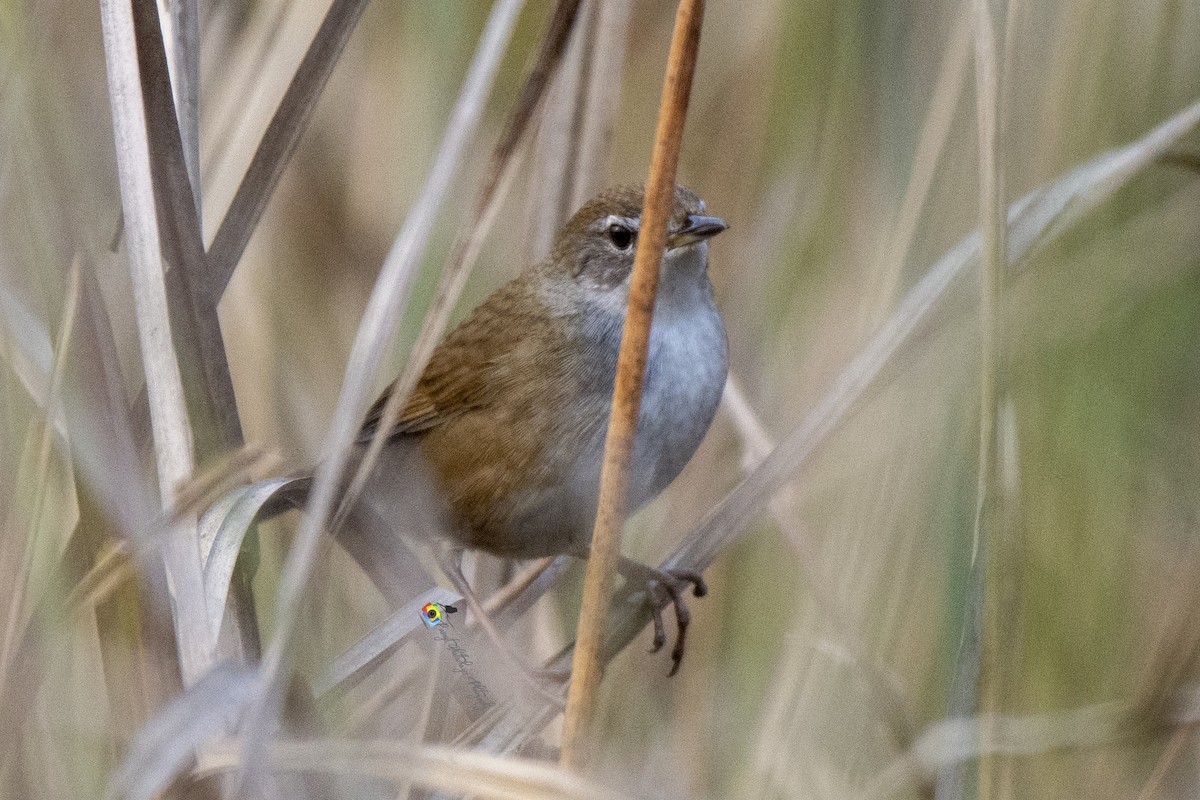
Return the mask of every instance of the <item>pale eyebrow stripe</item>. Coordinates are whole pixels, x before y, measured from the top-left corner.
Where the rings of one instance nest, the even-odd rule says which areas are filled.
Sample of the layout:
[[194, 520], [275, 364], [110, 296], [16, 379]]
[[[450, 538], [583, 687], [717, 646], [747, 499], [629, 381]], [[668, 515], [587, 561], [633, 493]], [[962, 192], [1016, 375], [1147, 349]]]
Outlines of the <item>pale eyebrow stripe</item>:
[[639, 228], [640, 224], [640, 220], [635, 217], [627, 217], [616, 215], [607, 215], [602, 222], [602, 229], [606, 229], [610, 226], [616, 224], [625, 226], [636, 232]]

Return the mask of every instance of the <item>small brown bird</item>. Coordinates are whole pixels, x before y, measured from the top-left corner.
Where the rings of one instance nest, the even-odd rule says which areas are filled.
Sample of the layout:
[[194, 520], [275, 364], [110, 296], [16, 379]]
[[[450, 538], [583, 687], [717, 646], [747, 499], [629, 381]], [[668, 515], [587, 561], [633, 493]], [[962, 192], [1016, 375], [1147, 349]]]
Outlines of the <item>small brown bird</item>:
[[[488, 297], [438, 346], [393, 430], [364, 495], [401, 513], [413, 494], [413, 472], [424, 473], [442, 500], [436, 527], [459, 544], [506, 557], [526, 559], [564, 553], [586, 558], [597, 506], [601, 463], [643, 201], [641, 186], [619, 186], [605, 191], [584, 205], [560, 231], [550, 257], [528, 268]], [[727, 371], [727, 340], [707, 272], [707, 240], [728, 228], [723, 220], [704, 215], [704, 203], [688, 189], [676, 187], [652, 326], [644, 388], [628, 484], [627, 509], [631, 513], [658, 495], [687, 464], [710, 426], [722, 393]], [[664, 573], [623, 558], [620, 569], [626, 579], [649, 583], [660, 600], [664, 591], [674, 602], [679, 627], [672, 674], [681, 659], [688, 615], [680, 595], [690, 583], [699, 597], [705, 590], [699, 574]], [[364, 445], [376, 433], [387, 392], [369, 413], [360, 438]], [[655, 609], [655, 650], [666, 641], [657, 602]]]

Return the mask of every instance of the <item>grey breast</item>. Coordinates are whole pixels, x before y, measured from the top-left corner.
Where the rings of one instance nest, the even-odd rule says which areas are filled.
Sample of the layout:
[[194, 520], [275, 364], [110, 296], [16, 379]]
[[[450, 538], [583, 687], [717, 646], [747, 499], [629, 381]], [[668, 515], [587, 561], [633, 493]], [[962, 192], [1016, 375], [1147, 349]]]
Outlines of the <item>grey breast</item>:
[[[681, 285], [664, 280], [655, 311], [635, 444], [630, 467], [627, 501], [630, 512], [642, 507], [667, 487], [687, 464], [707, 432], [720, 401], [727, 372], [727, 346], [725, 330], [713, 299], [711, 284], [702, 272]], [[620, 320], [603, 328], [593, 327], [592, 336], [598, 357], [591, 362], [599, 368], [590, 376], [590, 392], [604, 398], [601, 411], [581, 453], [570, 481], [577, 497], [588, 498], [583, 503], [593, 515], [620, 339]]]

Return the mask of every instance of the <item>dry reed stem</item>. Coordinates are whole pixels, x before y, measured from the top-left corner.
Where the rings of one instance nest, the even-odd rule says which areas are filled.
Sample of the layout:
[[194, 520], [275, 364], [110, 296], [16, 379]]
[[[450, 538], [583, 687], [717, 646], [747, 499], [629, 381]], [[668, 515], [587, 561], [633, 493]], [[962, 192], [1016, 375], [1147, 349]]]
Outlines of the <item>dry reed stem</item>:
[[155, 202], [174, 344], [188, 402], [197, 460], [204, 460], [223, 448], [241, 445], [242, 435], [226, 353], [215, 306], [204, 297], [206, 266], [194, 188], [188, 171], [183, 134], [173, 97], [171, 79], [157, 5], [153, 3], [134, 4], [134, 31]]
[[[31, 518], [24, 522], [35, 536], [40, 535], [46, 505], [51, 452], [54, 442], [55, 419], [62, 413], [62, 393], [64, 369], [78, 311], [80, 288], [80, 260], [77, 254], [69, 267], [67, 292], [60, 324], [53, 352], [49, 380], [41, 418], [34, 429], [36, 460], [33, 473], [34, 496], [30, 508]], [[5, 684], [5, 678], [16, 643], [23, 634], [31, 618], [32, 605], [29, 601], [29, 578], [33, 568], [35, 544], [30, 540], [20, 555], [15, 577], [10, 579], [11, 593], [9, 606], [0, 642], [0, 688]], [[7, 528], [15, 532], [21, 523], [14, 518], [15, 505], [8, 513]], [[13, 536], [8, 543], [15, 546], [17, 540]]]
[[[840, 427], [880, 379], [885, 367], [914, 344], [914, 333], [945, 301], [950, 288], [958, 284], [960, 277], [978, 263], [981, 239], [977, 229], [958, 242], [918, 281], [863, 349], [850, 361], [806, 417], [784, 437], [757, 469], [726, 495], [690, 533], [665, 566], [703, 569], [738, 535], [782, 485], [798, 477], [797, 473], [824, 439]], [[1100, 154], [1013, 202], [1008, 209], [1008, 249], [1006, 279], [1011, 280], [1031, 259], [1148, 166], [1159, 160], [1165, 151], [1200, 124], [1200, 101], [1195, 101], [1128, 145]]]
[[[165, 510], [175, 487], [183, 483], [192, 471], [192, 438], [180, 371], [172, 341], [167, 294], [151, 164], [151, 158], [135, 38], [133, 8], [119, 0], [105, 0], [101, 4], [101, 19], [110, 90], [120, 191], [125, 216], [137, 322], [149, 398], [161, 497]], [[171, 524], [163, 554], [177, 611], [176, 630], [181, 670], [187, 683], [195, 683], [213, 661], [216, 646], [205, 621], [202, 569], [192, 521], [182, 520]]]
[[576, 176], [570, 208], [578, 208], [602, 186], [611, 158], [612, 143], [622, 84], [622, 71], [626, 53], [632, 0], [598, 0], [592, 10], [595, 17], [595, 39], [587, 69], [586, 105], [583, 109], [577, 154]]
[[[72, 338], [72, 351], [67, 357], [67, 382], [63, 394], [64, 411], [74, 468], [86, 492], [111, 520], [114, 531], [131, 545], [136, 556], [144, 561], [160, 557], [157, 549], [161, 509], [153, 482], [153, 467], [147, 454], [140, 453], [135, 431], [142, 420], [135, 420], [126, 391], [111, 317], [106, 309], [93, 263], [83, 260], [78, 317], [79, 334]], [[155, 598], [165, 605], [165, 593]], [[81, 533], [77, 527], [71, 539]], [[148, 417], [148, 408], [140, 409]]]
[[[216, 304], [205, 299], [206, 265], [199, 215], [198, 188], [187, 162], [186, 113], [179, 117], [171, 82], [176, 76], [169, 68], [162, 23], [155, 2], [134, 5], [134, 30], [153, 185], [173, 343], [183, 383], [193, 445], [193, 460], [198, 463], [222, 457], [226, 449], [239, 447], [244, 440]], [[235, 587], [230, 636], [220, 648], [224, 657], [256, 661], [261, 648], [248, 583], [239, 582]], [[175, 488], [163, 491], [173, 504]]]
[[[1185, 739], [1200, 723], [1200, 686], [1187, 686], [1172, 693], [1162, 711], [1148, 721], [1138, 701], [1113, 701], [1081, 706], [1043, 714], [1013, 715], [990, 713], [944, 719], [927, 727], [908, 750], [878, 773], [859, 796], [865, 800], [881, 800], [899, 795], [910, 783], [920, 786], [947, 767], [985, 756], [1029, 757], [1060, 750], [1078, 750], [1111, 747], [1114, 743], [1143, 741], [1158, 728], [1171, 728]], [[1169, 756], [1177, 740], [1173, 737], [1166, 752]]]
[[171, 516], [193, 515], [200, 517], [229, 492], [252, 483], [265, 480], [278, 469], [281, 459], [277, 453], [265, 451], [256, 445], [248, 444], [237, 449], [221, 454], [218, 459], [193, 475], [187, 483], [178, 488], [174, 496]]
[[[54, 683], [54, 671], [44, 667], [61, 659], [46, 632], [93, 620], [100, 632], [99, 650], [108, 709], [113, 713], [110, 731], [117, 742], [133, 732], [167, 697], [181, 691], [159, 543], [161, 521], [152, 484], [153, 468], [141, 469], [133, 442], [125, 383], [121, 378], [110, 324], [89, 261], [83, 259], [76, 334], [66, 357], [61, 419], [65, 425], [72, 463], [79, 477], [79, 519], [53, 567], [53, 575], [40, 593], [33, 616], [39, 623], [27, 627], [0, 689], [0, 720], [33, 719], [40, 700]], [[0, 772], [5, 772], [16, 749], [9, 744], [23, 736], [27, 726], [14, 726], [0, 737]], [[92, 563], [99, 565], [107, 542], [124, 542], [139, 560], [118, 556], [103, 570], [86, 571]], [[120, 589], [126, 574], [138, 574], [138, 589]], [[89, 699], [91, 709], [104, 706], [104, 695]], [[109, 600], [105, 596], [113, 589], [121, 590]], [[137, 621], [130, 626], [130, 609]]]
[[[975, 710], [994, 712], [999, 708], [1003, 669], [999, 661], [1004, 641], [1002, 611], [998, 606], [1003, 600], [998, 585], [1004, 550], [1006, 500], [998, 467], [1001, 417], [999, 409], [1006, 395], [1004, 335], [1000, 329], [1002, 294], [1008, 260], [1003, 161], [1001, 142], [1001, 80], [992, 16], [986, 0], [972, 0], [977, 123], [980, 227], [982, 234], [979, 313], [980, 385], [976, 498], [962, 647], [956, 665], [951, 714], [963, 715]], [[976, 794], [980, 798], [994, 797], [998, 792], [1002, 766], [998, 760], [986, 754], [978, 761]], [[938, 799], [963, 797], [968, 770], [960, 767], [939, 776]]]
[[545, 573], [555, 561], [555, 556], [548, 556], [531, 562], [484, 601], [483, 607], [486, 612], [494, 616], [501, 612], [526, 591], [536, 579]]
[[600, 495], [587, 569], [563, 733], [562, 764], [577, 769], [584, 765], [586, 738], [594, 718], [601, 675], [606, 616], [612, 596], [624, 518], [628, 466], [637, 425], [658, 278], [674, 196], [675, 176], [694, 71], [697, 58], [704, 7], [703, 0], [681, 0], [677, 11], [654, 144], [619, 356], [600, 482]]
[[105, 544], [98, 553], [92, 566], [72, 588], [64, 604], [69, 613], [81, 613], [92, 610], [107, 600], [115, 590], [127, 580], [137, 576], [132, 550], [125, 541], [117, 540]]
[[416, 621], [418, 612], [427, 602], [458, 606], [464, 599], [458, 592], [436, 586], [412, 599], [392, 613], [389, 617], [336, 658], [322, 677], [313, 682], [314, 693], [319, 697], [336, 688], [344, 688], [355, 684], [401, 646], [413, 640], [405, 638], [423, 626]]
[[170, 63], [170, 73], [175, 105], [177, 109], [184, 159], [198, 220], [201, 212], [199, 107], [200, 63], [200, 26], [197, 0], [173, 0], [168, 5], [170, 22], [169, 35], [165, 35]]
[[[873, 705], [895, 741], [905, 743], [910, 741], [916, 728], [917, 713], [901, 682], [874, 658], [867, 640], [845, 613], [836, 588], [817, 567], [821, 560], [817, 543], [798, 524], [795, 492], [782, 489], [769, 503], [774, 524], [793, 547], [797, 572], [816, 613], [825, 619], [837, 636], [836, 643], [842, 650], [842, 660], [855, 669], [871, 696]], [[763, 766], [774, 761], [768, 754], [780, 755], [788, 747], [788, 738], [782, 731], [792, 705], [779, 701], [786, 679], [801, 672], [796, 653], [811, 646], [795, 633], [802, 626], [798, 623], [786, 638], [786, 645], [766, 696], [777, 699], [766, 710], [758, 734], [757, 757], [747, 778], [760, 781], [744, 792], [748, 796], [762, 796], [765, 792]], [[735, 424], [743, 443], [743, 471], [750, 474], [775, 446], [731, 372], [727, 380], [721, 406]]]
[[980, 226], [983, 236], [981, 255], [981, 300], [979, 310], [981, 365], [981, 416], [977, 495], [972, 554], [974, 560], [981, 548], [986, 504], [996, 499], [993, 485], [996, 441], [997, 407], [1002, 389], [998, 382], [1000, 336], [998, 330], [999, 305], [1007, 259], [1007, 248], [1003, 176], [999, 138], [999, 106], [1000, 80], [992, 21], [986, 0], [973, 0], [975, 45], [976, 101], [979, 154], [979, 180]]
[[43, 323], [25, 304], [5, 281], [5, 276], [0, 275], [0, 340], [4, 345], [0, 356], [34, 403], [40, 406], [44, 404], [51, 367], [52, 346], [50, 334]]
[[966, 8], [958, 14], [942, 58], [938, 76], [924, 121], [905, 193], [888, 235], [882, 239], [875, 261], [874, 271], [881, 283], [880, 294], [881, 312], [891, 307], [899, 285], [905, 261], [920, 222], [921, 216], [938, 170], [958, 105], [967, 72], [967, 61], [970, 49], [971, 17]]
[[[263, 4], [263, 14], [252, 17], [236, 44], [233, 38], [234, 23], [231, 12], [223, 6], [213, 10], [208, 23], [202, 56], [209, 55], [204, 86], [214, 87], [206, 108], [211, 130], [202, 143], [202, 184], [216, 189], [232, 158], [241, 157], [251, 147], [240, 140], [245, 128], [256, 126], [265, 130], [279, 109], [279, 105], [268, 115], [261, 114], [259, 109], [248, 109], [247, 105], [257, 105], [270, 83], [268, 78], [278, 63], [286, 62], [293, 52], [286, 44], [285, 25], [298, 9], [293, 5], [276, 2]], [[232, 188], [236, 194], [249, 173], [246, 169]], [[255, 151], [263, 145], [263, 136], [259, 133], [258, 144], [251, 148]], [[316, 46], [319, 36], [315, 36], [304, 52]], [[294, 72], [289, 79], [288, 86], [296, 81]], [[325, 16], [334, 9], [332, 3]]]
[[570, 214], [598, 191], [607, 172], [617, 109], [621, 90], [621, 73], [625, 57], [631, 0], [590, 0], [580, 5], [579, 17], [539, 122], [533, 147], [534, 161], [531, 175], [524, 251], [527, 262], [542, 260], [550, 252], [555, 236]]
[[1185, 744], [1195, 737], [1200, 724], [1193, 723], [1182, 726], [1174, 732], [1170, 740], [1138, 794], [1135, 800], [1152, 800], [1158, 796], [1163, 781], [1178, 758], [1183, 752]]
[[[267, 752], [272, 768], [282, 772], [377, 777], [400, 785], [409, 782], [436, 789], [453, 796], [463, 795], [500, 800], [566, 800], [570, 798], [601, 800], [629, 800], [629, 796], [584, 779], [552, 764], [513, 756], [499, 756], [447, 746], [415, 744], [393, 740], [316, 739], [309, 741], [279, 741]], [[237, 741], [221, 741], [206, 747], [205, 770], [229, 770], [238, 767], [242, 748]]]
[[587, 103], [587, 75], [595, 48], [597, 3], [593, 0], [584, 0], [563, 55], [562, 62], [550, 86], [529, 145], [530, 160], [527, 207], [525, 211], [525, 232], [522, 251], [525, 263], [534, 263], [543, 259], [550, 253], [554, 238], [569, 213], [578, 206], [572, 203], [572, 186], [579, 163], [577, 156], [582, 110]]
[[[103, 800], [151, 800], [163, 796], [163, 790], [179, 775], [194, 764], [199, 771], [206, 767], [205, 744], [221, 736], [253, 697], [255, 673], [250, 667], [223, 662], [214, 667], [197, 682], [173, 699], [141, 728], [126, 748], [120, 764], [110, 773]], [[212, 797], [216, 794], [202, 793], [199, 797]], [[245, 793], [225, 796], [246, 797]]]

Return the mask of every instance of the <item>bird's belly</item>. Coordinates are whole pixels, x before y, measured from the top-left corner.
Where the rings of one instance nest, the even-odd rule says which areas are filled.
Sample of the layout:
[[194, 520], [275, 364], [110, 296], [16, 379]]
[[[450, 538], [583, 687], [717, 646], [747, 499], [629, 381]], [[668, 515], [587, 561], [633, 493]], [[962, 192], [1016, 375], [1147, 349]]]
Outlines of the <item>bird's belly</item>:
[[639, 414], [638, 431], [631, 463], [628, 503], [631, 511], [645, 505], [670, 484], [691, 458], [706, 434], [720, 401], [726, 379], [727, 361], [725, 332], [714, 307], [707, 313], [676, 320], [669, 318], [652, 330], [647, 372]]
[[[628, 473], [627, 510], [631, 513], [645, 505], [667, 487], [687, 464], [707, 432], [721, 399], [727, 371], [727, 349], [724, 328], [714, 306], [701, 313], [666, 319], [655, 318], [640, 407], [637, 433]], [[609, 419], [609, 402], [613, 373], [597, 390], [605, 394], [604, 413], [596, 417], [591, 432], [562, 488], [585, 510], [579, 530], [572, 532], [575, 539], [587, 545], [597, 501], [604, 446]], [[615, 351], [612, 366], [615, 373]]]

